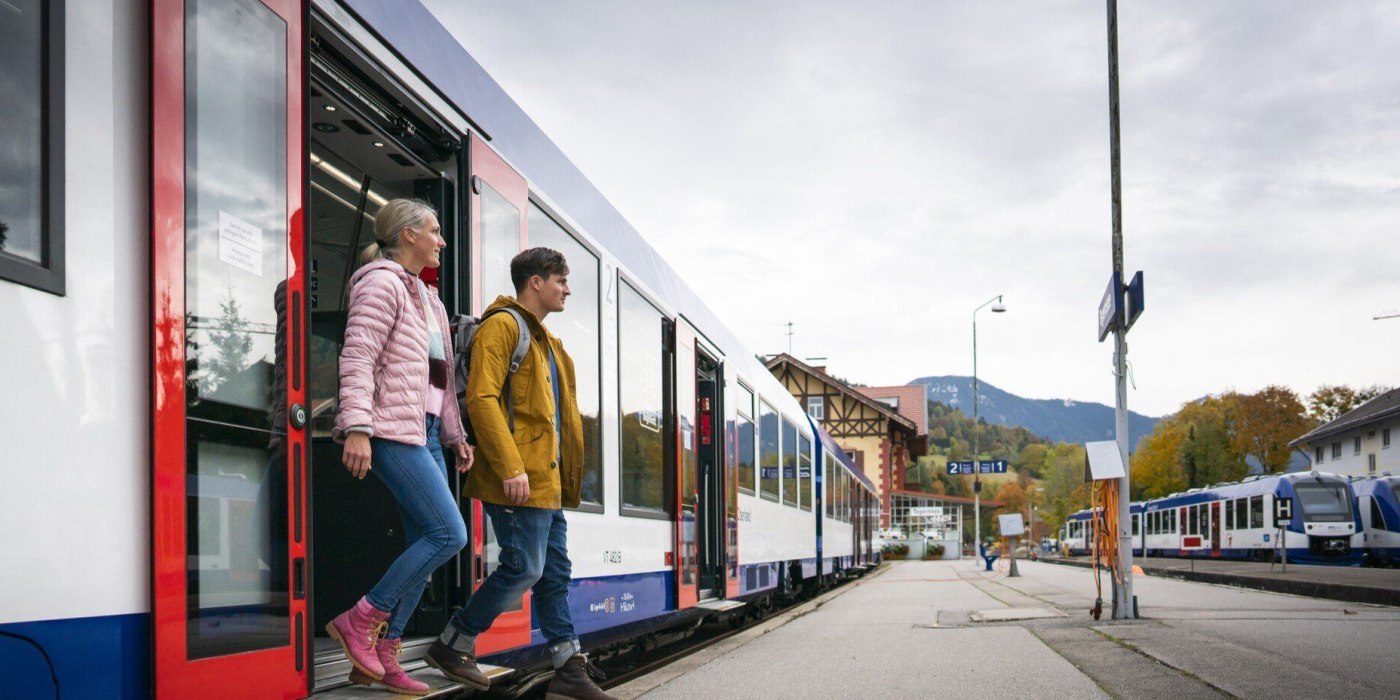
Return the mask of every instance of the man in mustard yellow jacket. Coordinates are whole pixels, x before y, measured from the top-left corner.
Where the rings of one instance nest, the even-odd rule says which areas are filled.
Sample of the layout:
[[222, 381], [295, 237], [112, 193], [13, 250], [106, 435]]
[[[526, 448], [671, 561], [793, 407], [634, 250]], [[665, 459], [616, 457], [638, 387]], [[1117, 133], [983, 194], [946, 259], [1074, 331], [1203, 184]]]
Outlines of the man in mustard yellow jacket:
[[[511, 261], [511, 276], [518, 297], [500, 296], [491, 304], [472, 344], [465, 402], [477, 443], [476, 466], [468, 473], [465, 494], [481, 501], [501, 547], [498, 565], [429, 649], [426, 661], [454, 680], [484, 690], [490, 682], [475, 664], [475, 641], [505, 609], [519, 601], [526, 590], [532, 590], [535, 620], [550, 648], [555, 674], [547, 694], [552, 698], [610, 698], [589, 677], [589, 665], [575, 634], [568, 603], [571, 568], [567, 550], [566, 520], [562, 508], [579, 505], [584, 450], [573, 363], [560, 342], [542, 323], [550, 313], [563, 312], [569, 292], [567, 263], [561, 253], [544, 247], [522, 251]], [[516, 315], [525, 321], [530, 338], [529, 350], [515, 373], [508, 372], [519, 334]], [[513, 403], [513, 431], [506, 402]], [[516, 313], [489, 313], [497, 308], [509, 308]]]

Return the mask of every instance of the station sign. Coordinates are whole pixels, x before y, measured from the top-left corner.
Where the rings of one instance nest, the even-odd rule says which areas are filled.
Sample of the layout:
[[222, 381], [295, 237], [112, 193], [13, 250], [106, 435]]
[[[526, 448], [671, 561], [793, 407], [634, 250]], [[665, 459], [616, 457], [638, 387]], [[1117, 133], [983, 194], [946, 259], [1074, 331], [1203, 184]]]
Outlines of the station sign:
[[1008, 460], [981, 460], [980, 462], [970, 461], [951, 461], [947, 463], [947, 474], [952, 475], [1006, 473], [1008, 469]]
[[912, 507], [908, 509], [908, 515], [915, 517], [939, 517], [943, 516], [943, 508], [935, 506], [927, 506], [925, 507]]
[[1098, 309], [1099, 341], [1103, 341], [1109, 332], [1116, 330], [1122, 326], [1123, 319], [1122, 298], [1122, 291], [1123, 287], [1121, 273], [1114, 272], [1111, 276], [1109, 283]]
[[1274, 511], [1275, 521], [1281, 525], [1292, 520], [1292, 511], [1293, 499], [1289, 497], [1276, 497], [1274, 501]]

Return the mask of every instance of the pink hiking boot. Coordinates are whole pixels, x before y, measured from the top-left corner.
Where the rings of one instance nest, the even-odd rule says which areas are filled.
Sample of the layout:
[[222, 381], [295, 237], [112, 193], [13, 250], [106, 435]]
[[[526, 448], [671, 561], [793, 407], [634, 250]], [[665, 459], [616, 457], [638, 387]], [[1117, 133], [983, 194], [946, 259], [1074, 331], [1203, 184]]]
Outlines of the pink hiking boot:
[[353, 607], [332, 620], [326, 627], [329, 636], [339, 643], [354, 667], [374, 680], [380, 680], [384, 675], [384, 667], [377, 655], [375, 647], [379, 636], [387, 626], [390, 613], [378, 610], [362, 597]]
[[412, 678], [399, 666], [398, 658], [401, 652], [401, 640], [397, 639], [385, 639], [380, 640], [376, 648], [378, 658], [385, 670], [381, 679], [372, 679], [361, 672], [358, 668], [351, 671], [348, 679], [355, 683], [368, 686], [376, 682], [394, 692], [409, 695], [424, 695], [429, 692], [430, 686]]

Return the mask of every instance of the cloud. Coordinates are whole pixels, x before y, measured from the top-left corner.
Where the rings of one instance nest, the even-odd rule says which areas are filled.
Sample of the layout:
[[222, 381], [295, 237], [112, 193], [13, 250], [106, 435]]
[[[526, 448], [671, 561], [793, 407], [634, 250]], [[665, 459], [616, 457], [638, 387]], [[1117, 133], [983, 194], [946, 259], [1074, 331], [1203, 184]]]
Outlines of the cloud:
[[[786, 321], [794, 322], [794, 353], [825, 356], [834, 372], [866, 383], [901, 383], [922, 375], [971, 372], [971, 309], [994, 294], [1005, 293], [1009, 314], [978, 314], [979, 373], [1022, 396], [1112, 402], [1111, 347], [1096, 343], [1095, 313], [1110, 267], [1106, 45], [1103, 6], [1063, 0], [1005, 6], [988, 3], [496, 3], [431, 0], [426, 4], [754, 352], [786, 350]], [[1147, 271], [1149, 308], [1129, 339], [1138, 388], [1129, 397], [1133, 409], [1159, 415], [1205, 393], [1283, 383], [1305, 392], [1322, 382], [1395, 383], [1400, 321], [1370, 321], [1372, 313], [1400, 304], [1400, 231], [1400, 73], [1400, 19], [1386, 3], [1214, 2], [1197, 1], [1120, 7], [1125, 265]]]

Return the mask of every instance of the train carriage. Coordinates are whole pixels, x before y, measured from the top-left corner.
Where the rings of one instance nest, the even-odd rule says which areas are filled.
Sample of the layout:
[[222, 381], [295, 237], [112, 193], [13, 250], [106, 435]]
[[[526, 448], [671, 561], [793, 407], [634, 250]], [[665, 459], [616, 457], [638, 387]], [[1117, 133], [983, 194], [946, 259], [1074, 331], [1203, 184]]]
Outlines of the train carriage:
[[1353, 479], [1351, 483], [1356, 495], [1357, 511], [1363, 525], [1359, 545], [1365, 548], [1366, 564], [1374, 566], [1400, 566], [1400, 477], [1383, 475], [1375, 477]]
[[[1240, 482], [1215, 485], [1134, 504], [1134, 555], [1143, 556], [1191, 557], [1269, 560], [1280, 556], [1285, 548], [1290, 562], [1352, 566], [1360, 564], [1364, 551], [1359, 535], [1362, 530], [1354, 491], [1345, 477], [1319, 472], [1252, 476]], [[1293, 516], [1281, 530], [1273, 515], [1277, 498], [1293, 498]], [[1081, 511], [1070, 516], [1066, 539], [1073, 554], [1085, 553], [1084, 544], [1070, 538], [1076, 524], [1088, 520], [1088, 511]]]
[[[436, 208], [448, 246], [441, 269], [425, 276], [452, 313], [476, 313], [509, 288], [508, 260], [525, 246], [548, 245], [567, 255], [573, 292], [568, 311], [549, 320], [575, 360], [586, 447], [583, 505], [567, 513], [575, 581], [569, 597], [576, 626], [592, 652], [627, 646], [656, 631], [764, 605], [840, 571], [855, 571], [879, 560], [871, 539], [876, 492], [789, 394], [431, 14], [417, 3], [385, 0], [14, 0], [15, 98], [36, 146], [16, 157], [30, 196], [0, 251], [0, 375], [9, 390], [0, 415], [6, 446], [0, 465], [0, 521], [7, 531], [5, 596], [0, 611], [0, 686], [18, 697], [51, 694], [54, 677], [66, 697], [301, 697], [345, 684], [350, 665], [323, 632], [325, 622], [366, 590], [404, 546], [398, 511], [376, 479], [351, 480], [329, 435], [339, 409], [336, 361], [346, 320], [347, 284], [378, 208], [394, 197], [418, 197]], [[459, 557], [435, 573], [406, 632], [404, 659], [409, 665], [498, 562], [495, 538], [477, 503], [462, 502], [471, 542]], [[502, 683], [527, 684], [546, 665], [528, 594], [478, 641]]]

